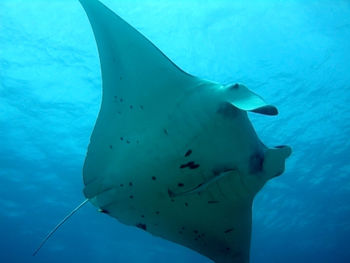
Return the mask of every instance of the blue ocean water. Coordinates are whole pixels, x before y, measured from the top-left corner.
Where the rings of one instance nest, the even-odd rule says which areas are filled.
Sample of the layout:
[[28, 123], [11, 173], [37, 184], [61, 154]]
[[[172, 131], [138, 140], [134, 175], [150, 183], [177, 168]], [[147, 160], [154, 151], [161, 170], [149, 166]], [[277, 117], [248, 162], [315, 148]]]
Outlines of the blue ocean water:
[[[280, 114], [276, 117], [250, 114], [252, 122], [261, 140], [269, 146], [287, 144], [293, 146], [293, 154], [288, 160], [285, 174], [270, 181], [256, 197], [253, 208], [253, 229], [251, 255], [251, 263], [327, 262], [350, 263], [350, 105], [350, 2], [345, 0], [283, 1], [228, 1], [193, 0], [165, 1], [123, 1], [103, 0], [105, 4], [144, 34], [181, 68], [194, 75], [223, 83], [238, 82], [242, 83], [278, 107]], [[0, 262], [8, 263], [21, 262], [169, 262], [212, 262], [197, 253], [134, 228], [122, 225], [117, 220], [97, 212], [91, 204], [87, 205], [66, 223], [42, 249], [35, 258], [32, 253], [46, 233], [65, 215], [83, 200], [81, 170], [91, 132], [99, 109], [101, 97], [101, 79], [96, 45], [89, 22], [79, 2], [74, 0], [50, 1], [1, 0], [0, 6]]]

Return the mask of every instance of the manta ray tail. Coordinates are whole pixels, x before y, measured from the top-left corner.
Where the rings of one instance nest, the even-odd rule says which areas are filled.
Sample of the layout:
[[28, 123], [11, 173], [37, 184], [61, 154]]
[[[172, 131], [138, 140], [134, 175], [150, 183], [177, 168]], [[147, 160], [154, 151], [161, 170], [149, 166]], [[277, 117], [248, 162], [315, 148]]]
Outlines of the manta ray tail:
[[34, 252], [32, 255], [35, 256], [39, 251], [42, 247], [47, 241], [59, 228], [61, 226], [76, 212], [87, 203], [89, 199], [86, 199], [81, 203], [66, 216], [52, 229], [42, 241], [38, 247]]

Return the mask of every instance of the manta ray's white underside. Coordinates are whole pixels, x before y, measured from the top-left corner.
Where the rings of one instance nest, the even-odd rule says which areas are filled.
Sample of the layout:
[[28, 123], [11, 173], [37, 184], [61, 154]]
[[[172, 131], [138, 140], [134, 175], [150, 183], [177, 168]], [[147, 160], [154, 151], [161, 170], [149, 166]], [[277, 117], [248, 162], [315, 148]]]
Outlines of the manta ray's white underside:
[[109, 214], [125, 224], [136, 226], [151, 233], [193, 249], [217, 262], [248, 262], [251, 230], [251, 210], [253, 198], [267, 180], [284, 172], [284, 161], [291, 153], [290, 147], [282, 146], [269, 149], [260, 142], [247, 116], [247, 111], [270, 115], [276, 115], [278, 110], [242, 85], [223, 85], [204, 80], [187, 74], [174, 64], [146, 38], [97, 0], [80, 0], [90, 21], [97, 43], [102, 70], [103, 96], [101, 108], [91, 139], [83, 170], [85, 196], [103, 212]]

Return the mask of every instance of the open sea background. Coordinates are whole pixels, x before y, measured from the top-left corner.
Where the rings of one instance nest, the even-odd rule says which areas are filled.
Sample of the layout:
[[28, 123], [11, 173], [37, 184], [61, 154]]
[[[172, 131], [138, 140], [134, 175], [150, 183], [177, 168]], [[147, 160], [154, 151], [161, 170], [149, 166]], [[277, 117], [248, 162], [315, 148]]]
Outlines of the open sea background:
[[[251, 254], [251, 263], [310, 263], [350, 263], [350, 9], [350, 1], [340, 0], [251, 1], [235, 0], [122, 1], [102, 0], [105, 4], [145, 35], [181, 68], [194, 75], [223, 83], [240, 82], [279, 108], [280, 113], [277, 117], [249, 114], [260, 139], [269, 146], [287, 144], [292, 146], [294, 154], [287, 160], [286, 173], [270, 181], [256, 197], [253, 208], [253, 228]], [[136, 228], [123, 225], [113, 218], [97, 212], [90, 203], [66, 223], [42, 249], [35, 258], [32, 253], [45, 235], [65, 215], [83, 200], [82, 167], [90, 135], [99, 109], [101, 97], [101, 80], [97, 50], [91, 27], [83, 9], [78, 1], [0, 0], [0, 263], [61, 262], [125, 262], [210, 263], [208, 259], [183, 247], [153, 236]]]

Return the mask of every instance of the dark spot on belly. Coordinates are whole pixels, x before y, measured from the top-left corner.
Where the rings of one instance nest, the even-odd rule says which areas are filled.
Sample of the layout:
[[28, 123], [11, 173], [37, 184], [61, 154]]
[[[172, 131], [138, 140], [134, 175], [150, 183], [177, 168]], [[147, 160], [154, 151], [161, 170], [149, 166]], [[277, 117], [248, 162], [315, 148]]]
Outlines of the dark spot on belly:
[[190, 169], [196, 169], [201, 165], [197, 164], [196, 164], [192, 161], [189, 162], [184, 164], [182, 164], [180, 165], [180, 169], [182, 169], [188, 167]]
[[185, 185], [182, 183], [178, 183], [178, 187], [183, 187]]
[[195, 164], [193, 163], [195, 162], [191, 161], [185, 164], [180, 165], [180, 167], [181, 169], [192, 166]]
[[129, 109], [133, 109], [133, 105], [128, 106], [131, 108]]
[[143, 218], [146, 216], [142, 215], [140, 216]]
[[132, 199], [134, 198], [133, 195], [130, 195], [129, 198]]
[[192, 152], [192, 150], [190, 149], [186, 152], [185, 157], [186, 157], [190, 156]]
[[108, 148], [113, 149], [113, 146], [111, 145], [108, 146], [110, 147]]
[[131, 182], [129, 182], [129, 186], [133, 186], [133, 183]]
[[123, 102], [123, 98], [120, 98], [120, 102]]
[[164, 134], [168, 135], [168, 133], [167, 129], [164, 128], [163, 130]]
[[147, 228], [146, 224], [140, 223], [139, 223], [135, 226], [146, 231], [147, 229]]
[[188, 207], [188, 203], [186, 201], [185, 206]]
[[158, 215], [161, 213], [158, 211], [154, 212]]
[[130, 144], [130, 141], [128, 140], [125, 142], [128, 144]]
[[125, 139], [122, 137], [120, 137], [120, 140], [123, 141]]
[[224, 233], [228, 233], [234, 230], [235, 229], [232, 228], [225, 230]]
[[152, 176], [152, 180], [156, 180], [156, 177], [154, 176]]
[[219, 201], [211, 200], [210, 201], [209, 199], [208, 204], [214, 204], [219, 203]]
[[198, 234], [198, 230], [196, 230], [192, 231], [196, 234]]
[[144, 108], [144, 106], [142, 105], [140, 105], [140, 109], [143, 110]]
[[200, 165], [199, 164], [195, 164], [189, 167], [191, 169], [195, 169], [199, 168]]

